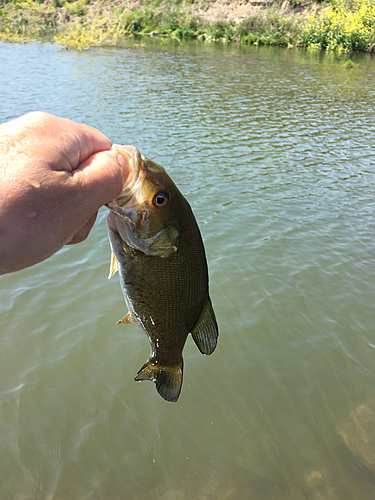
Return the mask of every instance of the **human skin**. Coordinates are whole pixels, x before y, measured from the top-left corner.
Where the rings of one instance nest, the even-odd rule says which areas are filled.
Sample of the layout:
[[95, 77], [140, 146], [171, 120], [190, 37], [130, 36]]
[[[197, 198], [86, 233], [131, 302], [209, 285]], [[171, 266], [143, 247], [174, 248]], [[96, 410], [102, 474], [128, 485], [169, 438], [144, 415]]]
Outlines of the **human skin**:
[[112, 143], [105, 135], [92, 127], [42, 112], [33, 112], [0, 125], [0, 274], [16, 271], [33, 265], [51, 256], [66, 244], [78, 243], [86, 239], [95, 221], [99, 207], [120, 195], [129, 173], [129, 167], [125, 160], [113, 150], [109, 151]]

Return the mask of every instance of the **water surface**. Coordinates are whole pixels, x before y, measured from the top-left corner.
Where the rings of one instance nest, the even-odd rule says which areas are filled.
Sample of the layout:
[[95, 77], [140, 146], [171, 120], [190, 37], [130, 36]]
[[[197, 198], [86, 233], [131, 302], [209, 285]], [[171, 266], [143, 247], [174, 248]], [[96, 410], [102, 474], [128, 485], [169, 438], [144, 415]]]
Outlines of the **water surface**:
[[[374, 170], [375, 130], [374, 59], [360, 54], [351, 57], [357, 65], [352, 69], [344, 68], [345, 56], [292, 50], [201, 44], [166, 45], [148, 40], [145, 48], [99, 49], [81, 53], [65, 51], [51, 44], [0, 45], [0, 121], [4, 121], [37, 108], [95, 126], [108, 135], [113, 142], [137, 146], [143, 154], [163, 165], [188, 199], [200, 224], [209, 262], [211, 295], [220, 327], [219, 345], [213, 356], [202, 356], [190, 337], [184, 350], [185, 368], [182, 393], [176, 405], [161, 399], [150, 382], [137, 383], [132, 380], [149, 355], [148, 338], [137, 328], [114, 325], [126, 312], [117, 276], [107, 281], [110, 254], [103, 208], [88, 240], [77, 246], [65, 248], [50, 259], [30, 269], [0, 277], [0, 496], [2, 500], [111, 500], [156, 498], [162, 500], [317, 500], [373, 500], [375, 493], [374, 449], [375, 427], [366, 427], [354, 411], [363, 404], [371, 418], [375, 392], [374, 276], [375, 272]], [[357, 419], [359, 451], [346, 447], [340, 430], [347, 419]]]

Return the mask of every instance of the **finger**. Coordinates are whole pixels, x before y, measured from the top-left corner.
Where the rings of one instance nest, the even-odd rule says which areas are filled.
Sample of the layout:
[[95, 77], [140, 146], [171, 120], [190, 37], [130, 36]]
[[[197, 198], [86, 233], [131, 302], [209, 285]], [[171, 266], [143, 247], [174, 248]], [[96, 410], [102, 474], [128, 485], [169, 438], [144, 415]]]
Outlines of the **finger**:
[[97, 153], [91, 156], [76, 169], [73, 173], [74, 181], [80, 185], [84, 191], [87, 203], [93, 205], [95, 210], [106, 203], [116, 198], [123, 189], [124, 184], [130, 173], [130, 167], [129, 162], [115, 151], [111, 150]]
[[76, 244], [81, 242], [85, 240], [88, 236], [92, 228], [93, 227], [97, 217], [97, 211], [89, 220], [85, 225], [80, 228], [66, 244]]
[[[74, 169], [78, 166], [90, 156], [96, 152], [109, 150], [112, 144], [111, 140], [104, 134], [98, 130], [88, 125], [78, 123], [65, 118], [61, 118], [55, 115], [43, 112], [34, 111], [7, 123], [12, 130], [16, 129], [18, 136], [22, 131], [28, 140], [34, 136], [40, 139], [40, 134], [42, 131], [44, 143], [54, 150], [57, 159], [64, 149], [67, 157], [67, 163]], [[35, 148], [39, 147], [39, 140], [35, 141], [31, 141], [31, 146]], [[56, 169], [62, 169], [64, 166], [57, 164]], [[56, 147], [56, 137], [59, 138], [57, 150]]]
[[78, 165], [94, 154], [101, 151], [106, 151], [110, 149], [112, 145], [112, 143], [108, 137], [104, 134], [98, 130], [92, 127], [87, 125], [83, 125], [79, 124], [78, 129], [81, 136], [80, 145], [80, 154], [78, 162]]

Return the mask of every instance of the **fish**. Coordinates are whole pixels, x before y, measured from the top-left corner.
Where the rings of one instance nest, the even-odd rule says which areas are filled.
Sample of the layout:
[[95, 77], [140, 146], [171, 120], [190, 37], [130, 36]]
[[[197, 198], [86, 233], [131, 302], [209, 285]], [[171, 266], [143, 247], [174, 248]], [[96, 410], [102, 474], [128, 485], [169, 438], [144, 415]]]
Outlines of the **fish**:
[[117, 324], [138, 326], [145, 332], [150, 342], [151, 352], [147, 361], [138, 372], [134, 380], [139, 381], [149, 380], [155, 383], [157, 392], [167, 401], [176, 402], [180, 395], [183, 377], [183, 349], [190, 332], [201, 354], [210, 355], [216, 349], [219, 330], [209, 292], [209, 276], [204, 246], [199, 228], [189, 203], [168, 175], [163, 167], [141, 155], [138, 149], [132, 146], [111, 146], [128, 164], [130, 173], [121, 194], [106, 205], [110, 210], [107, 220], [109, 239], [112, 251], [109, 278], [118, 270], [128, 312]]

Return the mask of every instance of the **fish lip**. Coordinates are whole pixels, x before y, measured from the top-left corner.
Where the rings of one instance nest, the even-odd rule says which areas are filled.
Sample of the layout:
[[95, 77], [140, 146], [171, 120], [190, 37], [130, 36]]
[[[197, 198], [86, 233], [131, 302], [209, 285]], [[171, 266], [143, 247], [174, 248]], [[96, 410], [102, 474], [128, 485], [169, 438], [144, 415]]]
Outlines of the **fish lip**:
[[[124, 220], [128, 224], [133, 226], [137, 232], [138, 233], [139, 232], [136, 227], [136, 223], [127, 216], [127, 215], [120, 211], [121, 209], [122, 211], [122, 207], [118, 207], [117, 205], [111, 207], [108, 203], [104, 205], [107, 208], [113, 213], [117, 216]], [[150, 238], [143, 238], [139, 237], [138, 239], [142, 239], [145, 240]], [[154, 234], [157, 234], [161, 231], [158, 232]], [[151, 237], [153, 236], [155, 235], [151, 235]]]
[[108, 204], [112, 202], [109, 202], [104, 205], [104, 206], [110, 210], [113, 213], [123, 219], [127, 222], [133, 224], [131, 225], [135, 225], [133, 221], [123, 213], [120, 212], [121, 208], [116, 205], [112, 206]]
[[115, 199], [108, 202], [106, 206], [110, 208], [123, 207], [130, 201], [142, 182], [143, 178], [142, 172], [144, 171], [144, 159], [141, 155], [138, 149], [132, 146], [124, 146], [116, 144], [112, 144], [111, 150], [115, 150], [120, 155], [127, 161], [131, 169], [131, 178], [125, 185], [121, 193]]

